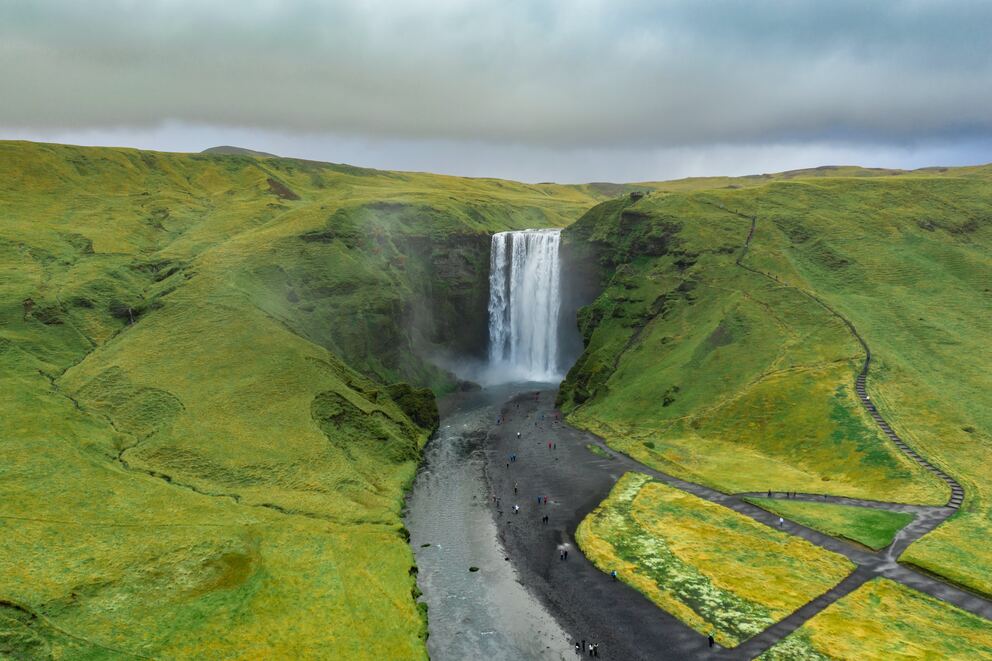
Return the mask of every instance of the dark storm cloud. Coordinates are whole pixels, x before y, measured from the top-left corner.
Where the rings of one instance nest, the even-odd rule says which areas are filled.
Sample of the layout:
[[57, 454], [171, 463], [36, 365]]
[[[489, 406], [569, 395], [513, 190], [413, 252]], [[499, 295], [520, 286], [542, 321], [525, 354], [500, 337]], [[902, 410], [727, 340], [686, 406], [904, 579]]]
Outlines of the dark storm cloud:
[[680, 147], [841, 140], [879, 145], [992, 136], [992, 53], [986, 32], [992, 21], [992, 2], [848, 2], [614, 1], [384, 2], [158, 0], [8, 1], [0, 5], [0, 126], [16, 129], [74, 130], [153, 126], [172, 120], [201, 125], [245, 127], [314, 134], [335, 133], [398, 139], [469, 140], [556, 148]]

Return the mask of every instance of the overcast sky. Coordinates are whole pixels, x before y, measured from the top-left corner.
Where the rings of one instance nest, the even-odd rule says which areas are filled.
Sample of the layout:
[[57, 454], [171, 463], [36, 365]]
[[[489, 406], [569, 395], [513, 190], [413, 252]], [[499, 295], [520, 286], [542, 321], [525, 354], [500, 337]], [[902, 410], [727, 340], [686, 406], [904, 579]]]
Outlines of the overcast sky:
[[349, 2], [302, 0], [0, 0], [0, 137], [194, 152], [217, 144], [232, 144], [286, 155], [377, 167], [516, 178], [528, 181], [650, 180], [702, 174], [744, 174], [837, 163], [904, 167], [992, 162], [992, 2], [937, 0], [870, 1], [588, 0], [368, 0]]

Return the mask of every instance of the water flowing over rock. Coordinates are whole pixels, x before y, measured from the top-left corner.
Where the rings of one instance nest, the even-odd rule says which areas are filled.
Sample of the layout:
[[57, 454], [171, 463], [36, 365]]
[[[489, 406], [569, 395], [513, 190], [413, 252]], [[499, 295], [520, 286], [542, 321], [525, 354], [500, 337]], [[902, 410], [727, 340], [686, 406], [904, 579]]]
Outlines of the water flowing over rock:
[[556, 381], [561, 378], [558, 324], [561, 302], [560, 264], [559, 259], [560, 229], [503, 232], [495, 234], [492, 239], [490, 272], [489, 325], [489, 360], [491, 370], [509, 380]]

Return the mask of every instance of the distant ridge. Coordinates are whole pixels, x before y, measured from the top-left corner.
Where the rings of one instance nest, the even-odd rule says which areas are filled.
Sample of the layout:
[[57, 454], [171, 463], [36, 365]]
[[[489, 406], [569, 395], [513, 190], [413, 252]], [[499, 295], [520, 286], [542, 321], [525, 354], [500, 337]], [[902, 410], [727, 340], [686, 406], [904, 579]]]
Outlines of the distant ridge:
[[235, 155], [261, 157], [278, 157], [277, 155], [265, 152], [234, 146], [223, 145], [205, 149], [200, 153], [219, 155]]

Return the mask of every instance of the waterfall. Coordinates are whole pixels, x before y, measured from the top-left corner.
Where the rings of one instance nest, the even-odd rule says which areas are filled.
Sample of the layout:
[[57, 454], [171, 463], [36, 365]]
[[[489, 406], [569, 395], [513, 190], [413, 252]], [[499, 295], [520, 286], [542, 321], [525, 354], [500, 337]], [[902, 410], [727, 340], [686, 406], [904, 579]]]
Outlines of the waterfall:
[[561, 303], [559, 254], [560, 230], [528, 230], [498, 233], [493, 236], [491, 247], [489, 312], [489, 361], [491, 369], [511, 380], [556, 381], [561, 379], [559, 351], [558, 321]]

